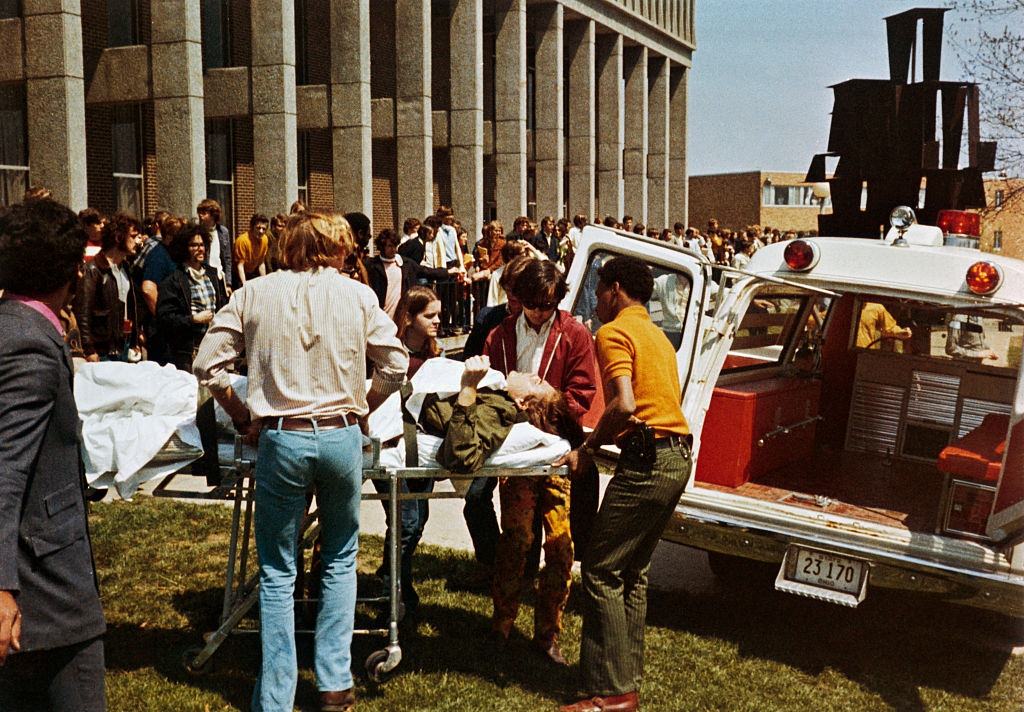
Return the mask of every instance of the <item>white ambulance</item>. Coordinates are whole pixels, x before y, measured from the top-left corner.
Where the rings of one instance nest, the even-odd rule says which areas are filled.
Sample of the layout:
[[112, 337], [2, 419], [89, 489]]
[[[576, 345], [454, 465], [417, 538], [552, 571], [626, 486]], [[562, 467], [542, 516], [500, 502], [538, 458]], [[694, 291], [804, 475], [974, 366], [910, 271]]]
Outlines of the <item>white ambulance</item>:
[[[708, 551], [712, 568], [721, 576], [743, 576], [753, 561], [774, 565], [776, 589], [854, 607], [877, 587], [927, 592], [950, 601], [1024, 617], [1024, 520], [1024, 381], [1021, 377], [1024, 330], [1024, 261], [971, 249], [977, 238], [954, 236], [955, 223], [978, 224], [970, 214], [947, 213], [942, 219], [947, 229], [914, 225], [909, 207], [893, 211], [893, 229], [885, 239], [809, 238], [770, 245], [757, 251], [745, 271], [723, 270], [695, 251], [596, 226], [587, 227], [569, 274], [571, 290], [562, 306], [595, 331], [600, 325], [594, 310], [598, 267], [615, 255], [632, 255], [647, 261], [656, 277], [649, 312], [676, 347], [683, 409], [694, 435], [695, 468], [664, 538]], [[600, 398], [588, 416], [591, 426], [603, 408]]]

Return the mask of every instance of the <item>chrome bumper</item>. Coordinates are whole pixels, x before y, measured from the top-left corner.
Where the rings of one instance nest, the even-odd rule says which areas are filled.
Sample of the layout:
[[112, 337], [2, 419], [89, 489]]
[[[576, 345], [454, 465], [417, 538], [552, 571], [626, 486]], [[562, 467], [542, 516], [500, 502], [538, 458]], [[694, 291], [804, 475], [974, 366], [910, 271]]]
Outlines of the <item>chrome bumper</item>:
[[754, 524], [744, 525], [687, 515], [684, 507], [676, 508], [663, 535], [664, 539], [696, 548], [780, 565], [789, 544], [798, 544], [867, 561], [870, 567], [869, 585], [934, 595], [952, 603], [985, 609], [1024, 619], [1024, 576], [1008, 573], [979, 571], [963, 566], [940, 565], [912, 557], [874, 551], [845, 542], [802, 534], [785, 533], [759, 528]]

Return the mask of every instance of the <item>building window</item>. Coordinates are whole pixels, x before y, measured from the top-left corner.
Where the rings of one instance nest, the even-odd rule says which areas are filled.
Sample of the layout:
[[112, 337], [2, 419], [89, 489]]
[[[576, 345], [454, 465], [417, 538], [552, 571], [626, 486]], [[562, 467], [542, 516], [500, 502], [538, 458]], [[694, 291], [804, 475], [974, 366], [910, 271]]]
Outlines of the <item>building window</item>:
[[25, 89], [23, 84], [0, 85], [0, 205], [7, 205], [21, 201], [28, 186], [28, 178], [29, 172], [27, 150], [26, 115], [26, 104]]
[[993, 234], [993, 251], [1002, 251], [1003, 235], [1002, 230], [995, 230]]
[[309, 84], [308, 55], [307, 45], [308, 41], [308, 26], [307, 22], [308, 6], [307, 0], [294, 0], [295, 52], [296, 84], [301, 85]]
[[202, 17], [202, 40], [203, 70], [230, 66], [230, 0], [203, 0], [201, 7]]
[[[762, 192], [762, 204], [766, 206], [816, 206], [817, 202], [813, 195], [813, 186], [774, 185], [769, 181], [765, 181]], [[830, 200], [825, 204], [830, 206]]]
[[139, 44], [138, 0], [107, 0], [108, 18], [108, 47], [125, 46]]
[[994, 207], [999, 208], [1003, 206], [1005, 193], [1002, 189], [994, 190]]
[[207, 181], [207, 197], [215, 200], [220, 204], [222, 212], [221, 223], [233, 233], [233, 190], [234, 162], [232, 148], [232, 126], [230, 120], [207, 120], [206, 125], [206, 159]]
[[0, 0], [0, 19], [11, 19], [18, 18], [20, 15], [19, 0]]
[[125, 212], [141, 218], [144, 214], [140, 107], [136, 105], [125, 105], [112, 108], [111, 125], [111, 141], [115, 207], [119, 211]]
[[298, 180], [297, 193], [298, 200], [302, 201], [308, 208], [310, 204], [309, 199], [309, 149], [308, 132], [304, 131], [299, 131], [297, 145], [297, 176]]

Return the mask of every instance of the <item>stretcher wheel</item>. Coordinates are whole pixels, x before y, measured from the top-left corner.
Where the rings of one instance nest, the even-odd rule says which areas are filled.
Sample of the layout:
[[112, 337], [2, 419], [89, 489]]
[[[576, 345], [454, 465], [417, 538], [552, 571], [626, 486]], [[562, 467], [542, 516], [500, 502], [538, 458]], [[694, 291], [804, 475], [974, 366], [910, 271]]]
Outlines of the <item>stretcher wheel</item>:
[[390, 655], [388, 650], [377, 650], [369, 655], [365, 662], [365, 670], [370, 679], [378, 683], [383, 682], [395, 668], [387, 666]]
[[204, 675], [213, 672], [213, 658], [211, 655], [202, 665], [195, 665], [194, 661], [204, 649], [203, 647], [195, 646], [186, 649], [182, 655], [182, 661], [184, 669], [189, 673], [193, 675]]

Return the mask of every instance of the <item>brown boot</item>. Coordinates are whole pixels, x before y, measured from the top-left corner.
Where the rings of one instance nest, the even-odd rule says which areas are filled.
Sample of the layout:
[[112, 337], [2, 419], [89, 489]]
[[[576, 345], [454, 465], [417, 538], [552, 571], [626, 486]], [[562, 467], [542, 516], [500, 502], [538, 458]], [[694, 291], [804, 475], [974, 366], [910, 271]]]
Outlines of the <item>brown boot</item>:
[[354, 709], [356, 700], [353, 689], [351, 688], [341, 691], [324, 691], [320, 693], [320, 712], [348, 712]]
[[613, 696], [596, 696], [560, 707], [560, 712], [637, 712], [639, 705], [637, 691]]

